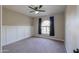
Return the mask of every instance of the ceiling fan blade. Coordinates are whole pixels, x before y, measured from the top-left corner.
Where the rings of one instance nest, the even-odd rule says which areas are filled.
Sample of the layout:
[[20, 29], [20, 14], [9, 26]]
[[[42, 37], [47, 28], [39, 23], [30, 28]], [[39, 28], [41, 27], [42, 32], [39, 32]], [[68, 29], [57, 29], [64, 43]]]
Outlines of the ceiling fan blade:
[[42, 8], [43, 5], [39, 5], [39, 9]]
[[30, 13], [34, 12], [36, 11], [30, 11]]
[[40, 12], [45, 12], [45, 10], [36, 10]]
[[34, 10], [36, 9], [30, 6], [27, 6], [30, 8]]
[[37, 7], [33, 8], [36, 10], [39, 8]]

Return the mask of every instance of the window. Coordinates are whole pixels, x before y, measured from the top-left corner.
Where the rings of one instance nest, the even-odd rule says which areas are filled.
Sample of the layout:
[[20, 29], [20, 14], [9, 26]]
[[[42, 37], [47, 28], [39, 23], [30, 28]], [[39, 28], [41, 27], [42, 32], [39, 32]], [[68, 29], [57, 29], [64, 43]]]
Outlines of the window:
[[41, 25], [41, 28], [42, 34], [49, 34], [50, 32], [50, 21], [48, 20], [44, 21], [43, 21]]

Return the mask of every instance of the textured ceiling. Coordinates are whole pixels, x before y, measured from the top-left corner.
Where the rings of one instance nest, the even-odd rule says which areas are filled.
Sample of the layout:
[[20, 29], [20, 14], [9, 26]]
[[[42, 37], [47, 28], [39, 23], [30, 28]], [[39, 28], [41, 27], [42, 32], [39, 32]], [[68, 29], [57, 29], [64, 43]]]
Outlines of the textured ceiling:
[[35, 17], [43, 16], [50, 15], [63, 12], [65, 11], [65, 7], [67, 6], [64, 5], [42, 5], [44, 6], [40, 9], [46, 10], [46, 12], [40, 12], [39, 14], [31, 13], [29, 12], [33, 10], [29, 8], [28, 9], [28, 5], [6, 5], [2, 7], [7, 8], [14, 11], [24, 14], [28, 16]]

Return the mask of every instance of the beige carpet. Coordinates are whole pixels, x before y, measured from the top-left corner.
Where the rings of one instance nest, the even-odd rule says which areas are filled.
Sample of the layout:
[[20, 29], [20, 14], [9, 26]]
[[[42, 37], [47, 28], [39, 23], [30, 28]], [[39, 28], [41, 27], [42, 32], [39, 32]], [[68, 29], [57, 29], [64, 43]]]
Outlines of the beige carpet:
[[8, 45], [3, 47], [3, 52], [6, 53], [65, 53], [66, 51], [65, 50], [64, 43], [59, 41], [51, 40], [50, 39], [38, 38], [33, 37], [31, 38], [22, 40]]

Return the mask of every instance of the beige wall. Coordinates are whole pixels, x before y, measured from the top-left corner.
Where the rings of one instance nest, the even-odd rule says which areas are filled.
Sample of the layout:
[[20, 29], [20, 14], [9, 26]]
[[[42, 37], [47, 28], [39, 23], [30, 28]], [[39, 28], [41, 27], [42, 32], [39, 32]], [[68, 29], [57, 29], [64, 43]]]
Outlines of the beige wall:
[[67, 6], [66, 11], [66, 15], [65, 19], [66, 17], [65, 24], [66, 22], [65, 28], [66, 32], [65, 30], [65, 44], [67, 52], [73, 52], [74, 49], [79, 48], [78, 45], [79, 47], [79, 9], [76, 8], [79, 6], [72, 5], [74, 6], [70, 5], [72, 6]]
[[[39, 35], [38, 32], [38, 18], [35, 18], [34, 21], [34, 35], [36, 36], [43, 37], [47, 38], [54, 39], [62, 41], [64, 41], [64, 27], [65, 29], [64, 25], [65, 21], [64, 23], [64, 13], [58, 13], [60, 14], [51, 15], [54, 16], [54, 22], [55, 32], [55, 36], [43, 35]], [[40, 18], [42, 18], [42, 20], [49, 20], [49, 17], [51, 16], [45, 16]]]
[[23, 25], [24, 26], [30, 26], [31, 24], [32, 19], [31, 21], [32, 18], [22, 14], [9, 10], [5, 8], [3, 8], [3, 21], [2, 19], [3, 25], [7, 25], [12, 26], [10, 25], [14, 26], [13, 25], [18, 26], [22, 25], [21, 26]]
[[3, 8], [3, 15], [2, 26], [3, 24], [2, 29], [2, 44], [3, 46], [17, 41], [21, 40], [25, 38], [31, 37], [32, 35], [32, 18], [22, 14], [9, 10], [5, 8]]

